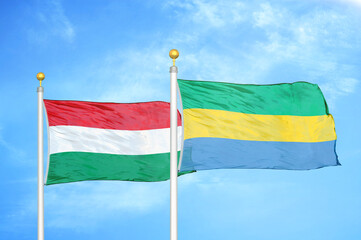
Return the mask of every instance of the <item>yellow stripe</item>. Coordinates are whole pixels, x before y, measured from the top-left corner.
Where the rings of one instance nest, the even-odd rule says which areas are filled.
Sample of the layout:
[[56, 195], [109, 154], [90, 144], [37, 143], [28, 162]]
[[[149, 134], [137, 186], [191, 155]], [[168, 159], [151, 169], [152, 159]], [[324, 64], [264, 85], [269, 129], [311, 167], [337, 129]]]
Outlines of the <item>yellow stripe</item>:
[[301, 142], [319, 142], [335, 140], [336, 136], [334, 122], [332, 115], [312, 116], [267, 115], [247, 114], [220, 110], [200, 109], [187, 109], [183, 111], [184, 115], [184, 129], [185, 139], [204, 137], [227, 138], [231, 139], [257, 141]]

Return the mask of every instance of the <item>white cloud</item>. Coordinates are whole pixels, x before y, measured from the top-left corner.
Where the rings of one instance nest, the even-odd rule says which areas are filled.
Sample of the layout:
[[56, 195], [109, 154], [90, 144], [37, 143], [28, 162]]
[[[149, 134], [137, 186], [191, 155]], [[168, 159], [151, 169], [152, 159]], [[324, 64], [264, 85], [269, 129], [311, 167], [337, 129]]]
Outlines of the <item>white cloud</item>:
[[276, 11], [276, 9], [272, 8], [270, 4], [268, 3], [262, 3], [260, 6], [261, 9], [258, 11], [253, 12], [254, 24], [257, 27], [264, 27], [270, 25], [271, 25], [275, 26], [280, 24], [282, 20], [283, 16], [283, 15], [280, 11]]
[[[166, 8], [173, 8], [173, 7], [182, 9], [183, 11], [187, 11], [187, 17], [185, 21], [192, 20], [192, 22], [199, 24], [207, 28], [212, 27], [218, 28], [223, 27], [229, 24], [236, 24], [240, 23], [244, 21], [244, 5], [242, 2], [234, 1], [218, 1], [196, 0], [179, 1], [173, 0], [175, 1], [168, 1], [165, 5]], [[177, 16], [181, 17], [183, 13]]]
[[332, 0], [330, 1], [335, 1], [337, 2], [349, 4], [359, 7], [361, 7], [361, 0]]
[[28, 32], [30, 39], [36, 42], [46, 42], [50, 36], [55, 36], [59, 37], [68, 42], [72, 42], [75, 37], [75, 30], [73, 25], [68, 18], [65, 13], [62, 5], [60, 0], [52, 0], [41, 4], [38, 11], [36, 13], [37, 20], [39, 20], [39, 25], [36, 29], [34, 28], [29, 29]]
[[159, 100], [167, 101], [169, 98], [169, 92], [164, 92], [164, 87], [169, 84], [169, 68], [171, 65], [171, 60], [168, 55], [169, 50], [162, 47], [155, 47], [153, 48], [138, 50], [133, 49], [125, 51], [123, 50], [108, 54], [105, 58], [104, 64], [99, 63], [100, 67], [95, 75], [96, 78], [108, 79], [102, 87], [104, 90], [98, 98], [99, 101], [137, 102]]
[[[130, 213], [133, 216], [143, 215], [152, 211], [156, 211], [169, 201], [169, 182], [147, 183], [108, 181], [92, 181], [88, 182], [84, 182], [45, 186], [45, 210], [46, 224], [48, 227], [63, 228], [72, 228], [81, 231], [88, 231], [89, 228], [96, 228], [97, 224], [110, 218], [114, 218], [116, 214], [120, 217]], [[20, 215], [24, 212], [36, 214], [34, 209], [30, 209], [35, 203], [30, 202], [25, 209], [19, 210]]]
[[352, 93], [354, 92], [357, 85], [359, 81], [353, 78], [342, 78], [344, 79], [340, 79], [339, 88], [342, 92], [347, 94]]
[[3, 131], [2, 127], [0, 127], [0, 128], [0, 147], [3, 147], [11, 158], [17, 160], [18, 162], [20, 161], [24, 161], [26, 154], [22, 149], [20, 149], [14, 145], [11, 144], [3, 138], [2, 130]]
[[[271, 216], [277, 212], [280, 206], [284, 207], [283, 203], [278, 203], [271, 209], [260, 212], [258, 206], [264, 206], [264, 199], [269, 199], [270, 194], [281, 191], [285, 189], [292, 188], [293, 184], [290, 181], [284, 182], [277, 181], [268, 183], [255, 181], [255, 179], [241, 178], [239, 174], [243, 170], [236, 170], [216, 170], [200, 171], [195, 174], [186, 175], [179, 179], [179, 193], [184, 202], [193, 197], [197, 199], [195, 203], [190, 203], [186, 206], [188, 211], [197, 210], [196, 216], [203, 212], [208, 216], [213, 213], [212, 219], [220, 219], [216, 215], [223, 216], [222, 222], [235, 221], [241, 213], [244, 219], [255, 219], [266, 216]], [[207, 202], [207, 206], [217, 206], [211, 214], [206, 207], [203, 202]], [[222, 202], [222, 206], [218, 206], [219, 202]], [[227, 219], [223, 218], [226, 215]], [[212, 224], [211, 222], [206, 224]]]
[[335, 105], [337, 98], [348, 95], [354, 93], [359, 83], [359, 80], [352, 78], [346, 77], [342, 77], [344, 78], [338, 78], [332, 79], [324, 83], [320, 84], [320, 87], [324, 94], [326, 98], [328, 103], [330, 106]]
[[[101, 223], [112, 219], [112, 221], [124, 221], [126, 215], [129, 218], [137, 218], [152, 213], [165, 210], [163, 208], [169, 208], [169, 181], [152, 183], [125, 182], [115, 181], [89, 181], [83, 182], [45, 186], [45, 228], [63, 228], [81, 232], [88, 232], [97, 229], [97, 226], [102, 226]], [[232, 210], [229, 214], [234, 214], [240, 211], [246, 216], [255, 217], [254, 206], [254, 198], [261, 202], [274, 190], [279, 190], [288, 187], [291, 183], [274, 182], [268, 184], [253, 182], [240, 182], [234, 181], [235, 175], [239, 174], [239, 170], [217, 170], [217, 174], [212, 171], [201, 171], [196, 173], [183, 176], [178, 179], [179, 196], [182, 196], [183, 200], [196, 194], [197, 204], [205, 201], [221, 199], [231, 205], [242, 202], [244, 206]], [[17, 211], [5, 216], [6, 221], [10, 222], [14, 229], [7, 229], [10, 231], [15, 231], [19, 224], [30, 221], [29, 218], [33, 219], [37, 215], [36, 203], [36, 199], [32, 194], [17, 202]], [[245, 194], [249, 197], [246, 199], [242, 198]], [[242, 191], [242, 195], [235, 194]], [[193, 209], [192, 204], [187, 207]], [[36, 178], [31, 180], [36, 182]], [[201, 211], [205, 210], [202, 206]]]
[[[104, 181], [87, 181], [82, 182], [45, 186], [45, 191], [44, 200], [45, 206], [44, 210], [45, 216], [45, 228], [69, 228], [78, 231], [83, 231], [88, 232], [100, 225], [101, 222], [109, 220], [109, 218], [123, 220], [125, 215], [130, 216], [135, 218], [163, 208], [164, 206], [169, 204], [169, 182], [142, 183], [138, 182]], [[37, 198], [32, 194], [21, 198], [16, 204], [18, 206], [15, 211], [3, 217], [13, 228], [7, 231], [15, 231], [20, 225], [33, 220], [37, 214]], [[29, 179], [25, 181], [30, 181], [36, 183], [36, 179]]]

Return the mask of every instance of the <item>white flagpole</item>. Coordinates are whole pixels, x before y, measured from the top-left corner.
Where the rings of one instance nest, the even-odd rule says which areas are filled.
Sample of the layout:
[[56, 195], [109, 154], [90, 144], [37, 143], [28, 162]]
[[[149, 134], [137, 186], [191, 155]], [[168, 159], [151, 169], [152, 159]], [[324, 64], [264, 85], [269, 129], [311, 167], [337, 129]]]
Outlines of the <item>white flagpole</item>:
[[169, 52], [169, 56], [173, 59], [173, 66], [170, 67], [171, 94], [170, 99], [170, 161], [170, 240], [177, 240], [178, 235], [177, 222], [178, 219], [177, 214], [177, 178], [178, 174], [177, 157], [177, 75], [178, 69], [175, 65], [175, 59], [179, 56], [179, 52], [175, 49], [173, 49]]
[[41, 85], [43, 79], [44, 81], [45, 76], [43, 73], [39, 72], [36, 77], [40, 81], [40, 85], [37, 89], [38, 97], [38, 240], [44, 240], [44, 185], [43, 181], [44, 177], [43, 168], [44, 159], [43, 152], [43, 94], [44, 90], [42, 86]]

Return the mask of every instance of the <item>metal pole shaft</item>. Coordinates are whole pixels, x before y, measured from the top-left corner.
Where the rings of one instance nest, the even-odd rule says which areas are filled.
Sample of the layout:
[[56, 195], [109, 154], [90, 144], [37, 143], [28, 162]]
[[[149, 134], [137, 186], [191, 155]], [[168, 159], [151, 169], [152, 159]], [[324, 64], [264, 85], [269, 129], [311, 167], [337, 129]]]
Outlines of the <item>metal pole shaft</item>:
[[178, 234], [177, 223], [178, 219], [177, 214], [177, 177], [178, 173], [177, 160], [177, 74], [178, 70], [176, 66], [172, 66], [170, 69], [171, 93], [170, 110], [170, 143], [171, 147], [170, 152], [170, 240], [177, 240]]
[[38, 240], [44, 240], [44, 187], [43, 178], [44, 180], [43, 171], [43, 164], [44, 160], [43, 151], [43, 94], [44, 90], [41, 86], [37, 88], [38, 98]]

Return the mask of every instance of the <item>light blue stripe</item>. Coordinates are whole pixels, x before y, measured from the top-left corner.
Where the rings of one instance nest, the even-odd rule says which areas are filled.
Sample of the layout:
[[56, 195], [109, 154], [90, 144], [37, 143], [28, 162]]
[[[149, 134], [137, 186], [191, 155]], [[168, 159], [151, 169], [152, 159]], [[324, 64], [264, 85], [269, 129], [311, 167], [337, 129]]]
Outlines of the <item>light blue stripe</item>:
[[251, 141], [216, 138], [192, 138], [184, 141], [184, 148], [181, 171], [236, 168], [241, 169], [276, 169], [305, 170], [340, 165], [335, 149], [335, 145], [336, 141], [331, 141], [311, 143], [295, 142], [273, 142]]

